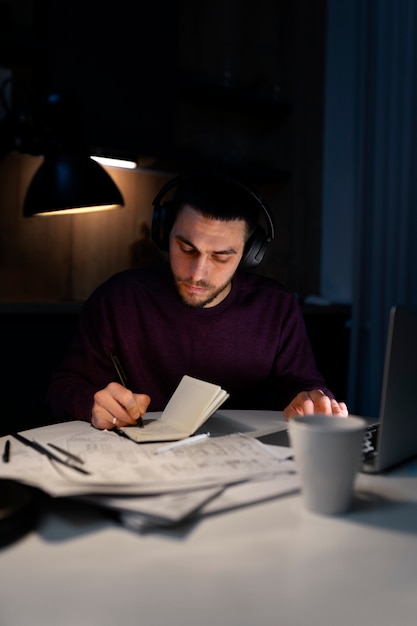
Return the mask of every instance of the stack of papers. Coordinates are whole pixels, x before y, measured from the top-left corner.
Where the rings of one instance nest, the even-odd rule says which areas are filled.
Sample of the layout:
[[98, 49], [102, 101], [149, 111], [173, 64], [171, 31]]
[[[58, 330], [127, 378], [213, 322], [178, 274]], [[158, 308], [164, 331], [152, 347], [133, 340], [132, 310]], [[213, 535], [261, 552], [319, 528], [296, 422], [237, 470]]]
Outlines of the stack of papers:
[[[62, 458], [77, 457], [79, 461], [70, 461], [76, 468], [58, 463], [12, 437], [11, 462], [0, 464], [0, 477], [12, 479], [38, 488], [53, 497], [69, 497], [82, 499], [119, 512], [121, 520], [129, 527], [138, 529], [149, 524], [166, 525], [175, 524], [191, 516], [208, 514], [296, 491], [300, 487], [290, 449], [266, 445], [247, 434], [233, 434], [206, 438], [193, 445], [187, 445], [158, 453], [163, 444], [155, 443], [139, 445], [110, 431], [99, 431], [87, 423], [75, 421], [24, 431], [25, 438], [36, 441], [45, 447], [55, 446], [64, 451]], [[77, 472], [76, 467], [83, 467], [84, 473]], [[0, 446], [4, 445], [5, 438], [1, 438]], [[61, 454], [53, 448], [55, 455]]]
[[209, 418], [229, 395], [216, 385], [185, 376], [162, 413], [147, 413], [144, 428], [128, 427], [115, 431], [97, 430], [88, 423], [79, 421], [61, 423], [29, 430], [0, 440], [2, 446], [8, 438], [11, 442], [10, 460], [0, 465], [0, 478], [7, 478], [38, 488], [53, 497], [68, 497], [81, 499], [118, 512], [120, 519], [127, 527], [137, 530], [151, 526], [172, 525], [191, 517], [207, 515], [299, 490], [300, 486], [290, 448], [265, 445], [250, 433], [233, 433], [213, 437], [208, 433], [192, 436]]

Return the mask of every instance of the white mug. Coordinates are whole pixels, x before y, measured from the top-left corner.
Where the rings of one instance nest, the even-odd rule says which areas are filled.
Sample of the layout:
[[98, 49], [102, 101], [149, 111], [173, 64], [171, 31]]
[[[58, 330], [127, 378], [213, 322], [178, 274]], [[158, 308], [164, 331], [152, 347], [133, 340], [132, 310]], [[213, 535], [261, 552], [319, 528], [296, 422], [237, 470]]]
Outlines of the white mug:
[[295, 463], [300, 476], [302, 495], [306, 508], [313, 512], [330, 515], [343, 513], [349, 509], [352, 501], [355, 477], [360, 468], [364, 433], [366, 425], [366, 421], [358, 417], [350, 417], [344, 418], [328, 415], [317, 414], [298, 416], [289, 421], [289, 434], [291, 445], [294, 451]]

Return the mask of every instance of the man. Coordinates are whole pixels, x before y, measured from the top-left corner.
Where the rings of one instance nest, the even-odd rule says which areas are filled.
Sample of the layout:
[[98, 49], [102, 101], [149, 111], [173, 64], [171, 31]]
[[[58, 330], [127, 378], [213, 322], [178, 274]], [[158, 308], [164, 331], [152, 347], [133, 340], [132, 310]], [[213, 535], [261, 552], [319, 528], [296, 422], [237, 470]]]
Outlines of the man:
[[[336, 401], [317, 369], [307, 336], [301, 312], [294, 295], [274, 281], [246, 271], [243, 267], [259, 225], [260, 201], [244, 186], [227, 178], [204, 175], [191, 175], [179, 179], [173, 201], [167, 204], [168, 241], [169, 263], [149, 268], [126, 270], [115, 275], [95, 290], [83, 307], [77, 333], [60, 368], [53, 374], [47, 398], [55, 418], [89, 420], [98, 429], [108, 429], [136, 423], [146, 411], [162, 411], [184, 374], [221, 385], [231, 396], [224, 408], [273, 408], [284, 411], [286, 419], [298, 414], [316, 412], [347, 416], [347, 405]], [[126, 387], [117, 381], [111, 355], [117, 355], [127, 376]]]

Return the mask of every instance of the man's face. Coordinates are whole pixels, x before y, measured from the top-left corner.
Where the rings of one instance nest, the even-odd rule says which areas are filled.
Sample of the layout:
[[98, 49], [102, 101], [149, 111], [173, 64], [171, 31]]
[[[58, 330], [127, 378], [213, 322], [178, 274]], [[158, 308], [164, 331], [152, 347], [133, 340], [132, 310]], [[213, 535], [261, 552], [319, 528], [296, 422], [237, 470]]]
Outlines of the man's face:
[[241, 259], [245, 245], [246, 225], [244, 220], [224, 221], [204, 217], [190, 206], [189, 204], [182, 208], [177, 217], [170, 234], [169, 255], [172, 273], [180, 296], [185, 303], [194, 307], [211, 307], [220, 303], [228, 294], [231, 288], [231, 281]]

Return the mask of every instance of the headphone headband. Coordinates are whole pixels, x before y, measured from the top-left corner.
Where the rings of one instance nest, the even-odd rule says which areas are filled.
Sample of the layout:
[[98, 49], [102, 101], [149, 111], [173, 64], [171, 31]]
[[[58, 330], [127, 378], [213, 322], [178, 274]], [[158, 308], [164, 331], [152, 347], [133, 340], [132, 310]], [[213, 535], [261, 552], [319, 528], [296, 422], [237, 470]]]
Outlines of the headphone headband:
[[[240, 266], [247, 268], [252, 268], [257, 266], [262, 261], [268, 245], [274, 239], [275, 235], [273, 218], [270, 210], [260, 196], [253, 190], [241, 182], [226, 175], [204, 173], [205, 176], [230, 183], [241, 189], [251, 196], [261, 208], [266, 224], [266, 232], [259, 224], [251, 235], [245, 247]], [[152, 202], [154, 209], [152, 224], [152, 238], [161, 250], [168, 251], [169, 243], [169, 236], [175, 217], [175, 212], [170, 201], [164, 202], [163, 201], [168, 192], [177, 187], [184, 181], [190, 180], [200, 174], [180, 174], [167, 182], [160, 190]]]

